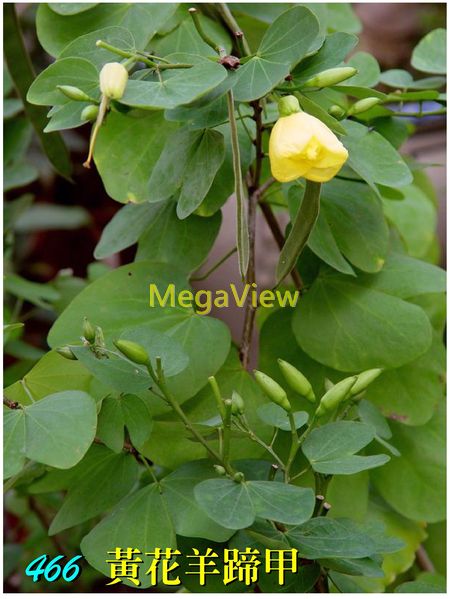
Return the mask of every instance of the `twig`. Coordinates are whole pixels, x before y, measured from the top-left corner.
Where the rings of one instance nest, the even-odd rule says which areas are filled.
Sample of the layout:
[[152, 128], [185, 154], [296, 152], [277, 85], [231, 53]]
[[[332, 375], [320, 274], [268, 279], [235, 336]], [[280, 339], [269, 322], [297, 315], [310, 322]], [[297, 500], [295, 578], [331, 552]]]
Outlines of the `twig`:
[[422, 571], [434, 573], [435, 569], [434, 565], [429, 557], [427, 552], [421, 544], [416, 552], [416, 560], [417, 564]]
[[[44, 529], [47, 534], [51, 524], [46, 514], [38, 504], [33, 496], [28, 496], [28, 504], [30, 509], [36, 516], [40, 522]], [[66, 557], [67, 552], [57, 537], [54, 535], [49, 537], [50, 541], [53, 543], [58, 553]]]
[[237, 38], [237, 44], [239, 48], [243, 50], [244, 55], [250, 55], [251, 51], [249, 46], [237, 22], [233, 16], [231, 12], [226, 3], [220, 3], [217, 5], [217, 9], [222, 19], [228, 28], [231, 33]]
[[4, 405], [11, 409], [20, 409], [21, 407], [19, 403], [19, 402], [14, 401], [7, 399], [9, 398], [4, 397], [3, 400], [3, 405]]
[[191, 277], [190, 281], [201, 281], [206, 279], [226, 261], [230, 257], [238, 250], [236, 246], [230, 250], [217, 262], [205, 273], [202, 275]]

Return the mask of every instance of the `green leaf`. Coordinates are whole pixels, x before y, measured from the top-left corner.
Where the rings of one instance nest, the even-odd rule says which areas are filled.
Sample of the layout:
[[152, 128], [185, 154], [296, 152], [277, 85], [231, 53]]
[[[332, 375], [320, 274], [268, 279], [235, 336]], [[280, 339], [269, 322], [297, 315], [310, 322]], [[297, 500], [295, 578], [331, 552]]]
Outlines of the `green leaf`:
[[377, 490], [389, 504], [398, 512], [408, 518], [414, 520], [430, 522], [437, 522], [445, 518], [445, 419], [441, 405], [432, 418], [424, 426], [416, 427], [410, 427], [399, 423], [393, 422], [391, 426], [393, 433], [393, 441], [400, 452], [402, 456], [392, 458], [389, 464], [379, 470], [373, 471], [371, 477]]
[[312, 56], [304, 58], [291, 73], [295, 83], [297, 85], [306, 81], [316, 74], [323, 71], [340, 65], [350, 51], [354, 48], [358, 41], [357, 36], [339, 31], [338, 32], [327, 35], [321, 48]]
[[156, 111], [142, 116], [134, 118], [118, 113], [110, 113], [100, 131], [97, 141], [94, 154], [95, 162], [108, 194], [114, 199], [122, 203], [147, 201], [151, 198], [148, 186], [149, 175], [157, 162], [167, 137], [177, 126], [164, 120], [162, 111]]
[[[142, 551], [139, 573], [141, 588], [148, 588], [150, 584], [150, 576], [145, 574], [154, 558], [144, 553], [154, 552], [156, 548], [169, 548], [176, 549], [176, 538], [173, 523], [169, 514], [165, 494], [161, 493], [158, 485], [153, 484], [143, 488], [124, 499], [108, 517], [103, 520], [85, 536], [81, 542], [81, 552], [91, 565], [106, 576], [110, 577], [110, 568], [107, 559], [115, 559], [107, 552], [114, 551], [114, 547], [129, 547], [136, 548]], [[132, 585], [125, 579], [125, 584]]]
[[342, 276], [329, 273], [318, 277], [308, 292], [298, 304], [293, 321], [293, 330], [299, 344], [303, 350], [316, 360], [338, 370], [359, 372], [366, 369], [377, 367], [395, 368], [403, 365], [417, 358], [426, 352], [431, 343], [431, 325], [425, 313], [419, 307], [370, 287], [364, 287], [352, 282]]
[[[48, 534], [52, 535], [96, 516], [116, 505], [132, 488], [137, 478], [138, 469], [136, 460], [129, 454], [121, 453], [116, 455], [106, 448], [93, 446], [90, 451], [77, 466], [78, 475], [70, 485], [68, 492], [61, 507], [52, 522]], [[93, 489], [101, 489], [100, 494]]]
[[329, 29], [333, 30], [344, 31], [348, 33], [360, 33], [362, 29], [362, 24], [355, 11], [351, 3], [342, 2], [344, 3], [327, 3], [327, 24]]
[[321, 184], [309, 181], [307, 181], [302, 202], [297, 213], [288, 237], [281, 251], [278, 262], [276, 275], [278, 284], [292, 271], [301, 253], [307, 242], [318, 216], [320, 207], [320, 194]]
[[188, 463], [182, 466], [172, 473], [162, 479], [161, 483], [167, 502], [169, 511], [173, 520], [175, 529], [178, 535], [186, 537], [202, 538], [219, 542], [225, 542], [234, 534], [234, 530], [220, 526], [205, 514], [195, 499], [194, 492], [195, 486], [205, 479], [210, 479], [214, 472], [212, 465], [208, 460], [202, 460]]
[[310, 10], [301, 6], [294, 6], [280, 15], [272, 24], [264, 35], [257, 53], [238, 69], [237, 76], [237, 82], [233, 89], [236, 101], [250, 101], [264, 96], [289, 73], [290, 68], [304, 58], [318, 34], [318, 21]]
[[25, 446], [25, 421], [22, 410], [6, 409], [4, 407], [3, 414], [3, 478], [6, 479], [19, 473], [25, 463], [25, 458], [24, 454]]
[[[268, 403], [258, 407], [258, 415], [262, 421], [269, 425], [285, 431], [290, 431], [291, 427], [289, 419], [285, 411], [278, 405], [272, 403]], [[296, 429], [303, 427], [308, 422], [309, 416], [307, 412], [299, 411], [292, 414], [296, 425]]]
[[65, 47], [59, 55], [59, 59], [71, 57], [83, 58], [89, 61], [100, 69], [105, 63], [114, 61], [114, 55], [109, 51], [96, 46], [96, 41], [101, 40], [113, 46], [132, 52], [136, 50], [136, 46], [134, 38], [130, 31], [122, 27], [112, 26], [90, 32], [75, 39]]
[[328, 474], [352, 474], [382, 465], [388, 461], [389, 457], [385, 455], [369, 456], [355, 456], [354, 454], [372, 441], [376, 430], [371, 426], [362, 423], [342, 421], [325, 425], [313, 430], [305, 440], [302, 446], [303, 452], [316, 472]]
[[86, 393], [79, 391], [66, 391], [50, 395], [41, 400], [21, 409], [20, 414], [23, 424], [18, 422], [18, 416], [10, 417], [5, 423], [9, 432], [8, 440], [12, 443], [9, 451], [13, 451], [12, 442], [14, 442], [14, 451], [21, 453], [32, 460], [58, 468], [65, 469], [70, 468], [81, 460], [93, 441], [95, 434], [97, 419], [95, 404], [94, 400]]
[[6, 191], [27, 185], [36, 180], [39, 176], [38, 170], [32, 165], [22, 162], [5, 165], [3, 185], [3, 190]]
[[418, 44], [413, 51], [411, 61], [412, 66], [417, 70], [429, 73], [446, 74], [446, 31], [442, 28], [438, 28], [427, 34]]
[[299, 99], [301, 107], [305, 112], [314, 116], [320, 120], [334, 132], [340, 135], [346, 135], [346, 131], [339, 121], [333, 117], [318, 104], [311, 99], [311, 95], [314, 99], [314, 94], [300, 94], [298, 91], [295, 96]]
[[36, 283], [25, 279], [15, 274], [9, 274], [5, 276], [4, 283], [4, 287], [5, 291], [17, 297], [30, 302], [37, 306], [47, 309], [51, 308], [51, 303], [58, 300], [60, 296], [56, 290], [47, 284]]
[[402, 187], [412, 182], [412, 176], [409, 169], [403, 160], [391, 144], [375, 131], [371, 131], [363, 125], [355, 122], [345, 121], [344, 125], [348, 134], [342, 140], [349, 152], [349, 165], [365, 180], [373, 187], [375, 183], [395, 187]]
[[68, 101], [66, 104], [58, 105], [53, 106], [46, 116], [50, 119], [44, 129], [44, 133], [49, 133], [49, 132], [75, 128], [89, 122], [81, 117], [83, 110], [90, 104], [86, 102]]
[[308, 240], [308, 247], [322, 260], [336, 270], [344, 274], [356, 276], [354, 270], [344, 257], [337, 243], [332, 230], [323, 210], [319, 212], [319, 216]]
[[441, 584], [434, 584], [430, 582], [423, 582], [420, 580], [405, 582], [396, 587], [394, 593], [418, 593], [422, 594], [435, 593], [446, 593], [446, 585], [445, 580], [442, 576]]
[[98, 99], [99, 95], [99, 74], [95, 65], [83, 58], [64, 58], [53, 63], [38, 75], [29, 89], [27, 96], [27, 101], [33, 104], [42, 105], [62, 105], [68, 102], [67, 97], [56, 87], [59, 85], [67, 85], [77, 87], [86, 93]]
[[416, 185], [409, 185], [401, 189], [405, 197], [402, 201], [394, 201], [383, 198], [383, 209], [387, 218], [395, 227], [398, 231], [408, 253], [415, 258], [422, 258], [426, 256], [428, 250], [434, 239], [437, 223], [437, 216], [435, 208], [429, 198]]
[[51, 10], [60, 15], [65, 15], [65, 16], [77, 14], [85, 11], [97, 6], [97, 3], [80, 3], [73, 2], [69, 3], [51, 3], [47, 5]]
[[203, 62], [188, 69], [181, 69], [176, 73], [160, 81], [129, 80], [123, 97], [121, 99], [122, 104], [147, 109], [168, 109], [190, 103], [208, 93], [220, 84], [227, 76], [226, 70], [219, 63]]
[[5, 6], [4, 17], [4, 24], [6, 33], [4, 43], [4, 51], [8, 69], [17, 91], [23, 104], [26, 115], [32, 124], [47, 158], [58, 173], [69, 179], [72, 169], [69, 154], [62, 138], [58, 133], [44, 134], [43, 130], [46, 124], [46, 111], [29, 103], [26, 99], [27, 93], [35, 78], [31, 63], [24, 45], [20, 28], [13, 3]]
[[398, 89], [433, 89], [442, 87], [445, 83], [445, 77], [429, 77], [414, 81], [412, 75], [407, 71], [400, 69], [390, 69], [380, 74], [380, 82], [393, 88]]
[[312, 489], [306, 489], [274, 481], [252, 481], [241, 483], [237, 483], [229, 479], [211, 479], [199, 483], [194, 490], [196, 500], [211, 518], [223, 526], [235, 529], [245, 528], [251, 525], [257, 517], [265, 518], [289, 524], [299, 524], [306, 521], [311, 517], [314, 507], [314, 495]]
[[350, 475], [336, 475], [332, 477], [329, 483], [326, 494], [328, 503], [332, 506], [328, 512], [327, 517], [336, 518], [350, 518], [359, 522], [363, 522], [367, 514], [369, 502], [369, 471], [363, 471], [356, 474]]
[[172, 202], [163, 204], [146, 204], [147, 208], [151, 208], [153, 212], [151, 222], [139, 239], [138, 249], [135, 260], [144, 260], [151, 256], [155, 260], [177, 265], [183, 272], [190, 273], [202, 264], [208, 255], [218, 234], [222, 220], [221, 213], [218, 212], [210, 217], [201, 217], [193, 214], [182, 220], [176, 216], [176, 207]]
[[[135, 327], [149, 326], [169, 335], [181, 343], [190, 360], [190, 367], [168, 381], [169, 386], [179, 400], [190, 397], [206, 384], [207, 378], [216, 372], [224, 362], [228, 353], [230, 340], [229, 331], [223, 323], [217, 320], [195, 314], [191, 309], [156, 305], [149, 310], [149, 283], [154, 284], [163, 296], [169, 284], [174, 284], [175, 293], [188, 287], [186, 280], [173, 266], [168, 270], [166, 263], [138, 262], [117, 269], [99, 278], [83, 290], [57, 320], [49, 333], [49, 343], [56, 346], [75, 342], [79, 336], [81, 323], [84, 316], [88, 317], [90, 321], [103, 328], [107, 342], [120, 336], [126, 325]], [[106, 312], [104, 308], [112, 300], [115, 308]]]
[[370, 557], [365, 558], [329, 559], [320, 560], [321, 565], [328, 569], [353, 576], [363, 576], [380, 578], [384, 578], [384, 573], [378, 561]]
[[380, 70], [379, 65], [376, 59], [370, 54], [366, 52], [357, 52], [346, 62], [347, 66], [351, 66], [357, 69], [358, 72], [352, 77], [341, 83], [340, 86], [344, 87], [348, 85], [352, 86], [367, 87], [373, 87], [379, 82]]
[[367, 533], [366, 529], [352, 520], [346, 519], [334, 519], [322, 517], [317, 517], [304, 524], [289, 530], [286, 535], [292, 547], [297, 548], [302, 558], [310, 559], [335, 558], [365, 558], [376, 552], [376, 545], [374, 541]]
[[66, 206], [40, 202], [31, 206], [22, 214], [18, 218], [14, 226], [15, 231], [22, 233], [26, 233], [49, 230], [73, 230], [91, 224], [91, 218], [88, 211], [84, 208], [80, 206]]
[[110, 6], [103, 4], [97, 4], [94, 8], [73, 14], [58, 14], [50, 8], [48, 4], [40, 4], [37, 11], [36, 22], [37, 33], [39, 41], [45, 50], [52, 56], [58, 56], [69, 43], [87, 33], [111, 26], [120, 26], [129, 30], [135, 39], [138, 49], [144, 49], [148, 43], [165, 21], [169, 19], [176, 8], [176, 4], [170, 3], [161, 4], [143, 3], [141, 4], [117, 4]]

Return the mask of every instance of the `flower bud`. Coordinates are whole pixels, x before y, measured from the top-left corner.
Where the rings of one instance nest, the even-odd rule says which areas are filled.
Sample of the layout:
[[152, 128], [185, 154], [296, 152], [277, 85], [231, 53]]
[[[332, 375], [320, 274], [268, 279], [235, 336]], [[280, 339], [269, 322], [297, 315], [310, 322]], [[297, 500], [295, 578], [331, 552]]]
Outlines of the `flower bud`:
[[284, 96], [278, 101], [278, 108], [280, 117], [285, 117], [290, 115], [301, 111], [298, 99], [292, 95]]
[[226, 471], [224, 467], [216, 464], [215, 466], [214, 464], [214, 468], [216, 472], [216, 473], [222, 476], [226, 474]]
[[106, 63], [102, 68], [100, 72], [100, 90], [103, 95], [110, 99], [118, 100], [122, 98], [128, 81], [128, 70], [120, 63], [115, 62], [111, 63]]
[[232, 396], [232, 413], [235, 415], [240, 415], [244, 413], [245, 411], [245, 406], [244, 401], [240, 394], [235, 391], [233, 391]]
[[57, 353], [61, 355], [63, 357], [69, 360], [77, 360], [77, 358], [70, 348], [67, 346], [63, 346], [61, 347], [56, 349]]
[[284, 377], [289, 386], [297, 393], [312, 402], [315, 402], [316, 398], [310, 382], [308, 380], [299, 370], [284, 360], [278, 359], [278, 363]]
[[336, 105], [332, 105], [328, 110], [328, 113], [336, 119], [339, 120], [343, 119], [345, 117], [346, 113], [345, 109], [344, 109], [340, 106]]
[[244, 474], [241, 472], [236, 472], [233, 477], [233, 479], [235, 482], [239, 482], [239, 483], [244, 481]]
[[350, 395], [353, 397], [364, 391], [382, 372], [382, 369], [372, 369], [363, 372], [358, 375], [355, 383], [351, 389]]
[[336, 85], [355, 75], [358, 71], [353, 67], [339, 67], [325, 70], [309, 79], [304, 84], [305, 87], [317, 87], [321, 88]]
[[63, 93], [67, 97], [72, 100], [86, 102], [92, 101], [92, 98], [80, 89], [76, 87], [72, 86], [62, 85], [56, 85], [57, 89]]
[[321, 400], [318, 408], [315, 415], [319, 417], [327, 413], [333, 411], [340, 403], [346, 399], [357, 379], [356, 375], [342, 380], [335, 385], [328, 391], [324, 395]]
[[283, 388], [273, 379], [262, 372], [255, 370], [254, 371], [255, 380], [272, 402], [278, 405], [288, 412], [292, 411], [291, 405]]
[[91, 343], [95, 342], [95, 329], [93, 326], [86, 317], [84, 317], [83, 322], [83, 335], [85, 339]]
[[370, 97], [358, 101], [351, 106], [347, 112], [347, 116], [355, 115], [366, 111], [370, 109], [380, 103], [380, 98]]
[[115, 347], [122, 353], [130, 360], [138, 364], [147, 364], [149, 361], [149, 357], [144, 347], [137, 343], [131, 341], [123, 340], [115, 340], [114, 343]]
[[84, 121], [94, 122], [97, 118], [99, 111], [99, 107], [97, 106], [98, 105], [90, 104], [83, 109], [81, 113], [81, 120]]

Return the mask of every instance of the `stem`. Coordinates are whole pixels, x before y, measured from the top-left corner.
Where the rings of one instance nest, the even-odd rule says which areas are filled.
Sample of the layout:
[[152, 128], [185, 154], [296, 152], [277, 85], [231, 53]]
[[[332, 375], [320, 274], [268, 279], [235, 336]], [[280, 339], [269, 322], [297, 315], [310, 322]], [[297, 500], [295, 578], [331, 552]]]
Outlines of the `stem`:
[[[34, 513], [47, 534], [50, 527], [50, 521], [46, 514], [43, 510], [38, 504], [34, 496], [28, 496], [28, 503], [30, 510]], [[64, 556], [67, 555], [67, 552], [57, 537], [54, 535], [49, 538], [55, 547], [58, 553]]]
[[291, 446], [288, 458], [286, 465], [285, 474], [285, 482], [288, 483], [290, 479], [290, 470], [291, 468], [300, 446], [294, 418], [292, 412], [287, 412], [291, 428]]
[[201, 281], [206, 279], [226, 261], [230, 257], [237, 251], [237, 247], [235, 246], [230, 250], [211, 267], [205, 274], [193, 277], [191, 277], [191, 281]]
[[108, 108], [109, 100], [106, 96], [102, 95], [99, 110], [97, 117], [91, 136], [90, 140], [88, 156], [86, 160], [83, 164], [84, 167], [90, 169], [90, 164], [92, 159], [97, 137], [101, 126], [105, 117]]
[[223, 440], [222, 459], [227, 472], [230, 468], [229, 458], [230, 448], [231, 430], [232, 404], [231, 400], [225, 400], [224, 404], [225, 406], [225, 413], [223, 433]]
[[243, 51], [243, 55], [250, 55], [251, 51], [249, 46], [237, 22], [233, 16], [227, 4], [225, 3], [219, 3], [217, 6], [220, 15], [230, 31], [236, 38], [240, 37], [240, 43], [238, 40], [238, 45]]
[[[123, 58], [132, 59], [136, 61], [142, 62], [151, 68], [155, 68], [160, 70], [164, 69], [185, 68], [190, 68], [194, 65], [186, 63], [171, 63], [164, 59], [152, 55], [148, 55], [142, 52], [132, 52], [121, 49], [110, 44], [102, 40], [97, 40], [96, 46], [109, 51]], [[153, 58], [160, 61], [164, 64], [160, 64], [150, 59]]]
[[247, 421], [240, 421], [240, 425], [237, 425], [240, 430], [248, 435], [250, 439], [258, 444], [266, 450], [276, 461], [282, 468], [284, 471], [285, 467], [285, 464], [272, 448], [270, 445], [268, 445], [253, 432], [248, 425]]
[[204, 42], [220, 55], [222, 56], [226, 54], [225, 50], [220, 46], [213, 41], [206, 33], [203, 28], [200, 22], [198, 10], [195, 8], [189, 8], [188, 12], [192, 18], [197, 32]]
[[430, 572], [435, 573], [435, 568], [424, 547], [421, 544], [416, 552], [416, 560], [417, 564], [422, 571]]
[[[217, 463], [222, 464], [227, 469], [220, 456], [208, 443], [201, 434], [197, 432], [176, 400], [168, 389], [161, 363], [161, 359], [157, 356], [156, 360], [157, 364], [157, 371], [156, 375], [150, 362], [146, 364], [149, 373], [153, 380], [159, 387], [167, 401], [186, 427], [197, 440], [199, 442], [203, 445], [210, 455]], [[228, 473], [234, 474], [233, 470]]]
[[220, 391], [217, 381], [214, 376], [210, 376], [208, 380], [212, 389], [217, 405], [218, 409], [223, 421], [224, 421], [226, 414], [225, 406]]
[[153, 467], [149, 464], [147, 459], [141, 454], [139, 456], [147, 470], [150, 474], [154, 482], [155, 483], [159, 486], [160, 486], [160, 482], [157, 478], [153, 470]]

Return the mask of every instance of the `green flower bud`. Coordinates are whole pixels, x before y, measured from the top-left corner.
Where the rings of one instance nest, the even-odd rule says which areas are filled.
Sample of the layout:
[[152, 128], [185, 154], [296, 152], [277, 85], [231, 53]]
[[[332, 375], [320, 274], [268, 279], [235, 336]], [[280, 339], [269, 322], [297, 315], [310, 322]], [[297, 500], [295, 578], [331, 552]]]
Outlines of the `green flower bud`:
[[328, 113], [336, 119], [339, 120], [343, 119], [345, 117], [346, 113], [345, 109], [337, 105], [333, 105], [328, 109]]
[[95, 330], [95, 338], [94, 342], [96, 346], [101, 347], [105, 347], [105, 344], [103, 332], [102, 328], [96, 325]]
[[72, 100], [86, 102], [92, 101], [92, 98], [80, 89], [76, 87], [72, 86], [64, 85], [56, 85], [57, 89], [63, 93], [64, 95]]
[[355, 75], [358, 71], [353, 67], [340, 67], [328, 69], [319, 73], [308, 80], [304, 84], [305, 87], [317, 87], [321, 88], [336, 85]]
[[95, 329], [93, 326], [86, 317], [84, 317], [83, 322], [83, 335], [86, 340], [90, 343], [93, 343], [95, 340]]
[[110, 63], [106, 63], [102, 68], [100, 72], [100, 89], [103, 95], [110, 99], [118, 100], [122, 98], [128, 81], [128, 71], [121, 63], [115, 62]]
[[290, 115], [301, 111], [298, 99], [294, 95], [289, 95], [281, 98], [278, 102], [278, 108], [280, 117], [285, 117]]
[[236, 472], [233, 477], [233, 480], [236, 482], [243, 482], [245, 478], [243, 473], [241, 472]]
[[57, 353], [61, 355], [63, 357], [70, 360], [77, 360], [77, 358], [70, 348], [67, 346], [63, 346], [61, 347], [56, 349]]
[[245, 406], [244, 401], [240, 394], [235, 391], [233, 391], [232, 396], [232, 413], [235, 415], [239, 415], [244, 413], [245, 411]]
[[357, 379], [356, 375], [340, 381], [324, 394], [315, 415], [319, 417], [334, 410], [339, 404], [347, 398], [351, 390]]
[[347, 115], [354, 115], [365, 112], [380, 103], [380, 98], [370, 97], [358, 101], [351, 106], [347, 112]]
[[287, 362], [281, 359], [278, 359], [278, 363], [284, 377], [289, 386], [297, 393], [312, 402], [315, 402], [316, 398], [311, 385], [307, 378], [296, 368]]
[[214, 468], [217, 474], [221, 475], [221, 476], [226, 474], [226, 471], [224, 467], [220, 465], [214, 465]]
[[351, 393], [350, 394], [352, 397], [357, 395], [362, 392], [382, 373], [382, 369], [370, 369], [359, 374], [355, 383], [351, 389]]
[[90, 104], [83, 109], [81, 113], [81, 120], [85, 121], [94, 122], [97, 118], [99, 112], [99, 108], [97, 105], [91, 104]]
[[291, 405], [283, 388], [275, 381], [270, 377], [262, 372], [254, 370], [255, 379], [258, 384], [271, 401], [282, 407], [285, 411], [289, 412], [292, 410]]
[[123, 340], [115, 340], [114, 343], [115, 347], [122, 353], [130, 360], [138, 364], [147, 364], [149, 361], [149, 357], [145, 348], [141, 345], [137, 343], [131, 341]]

